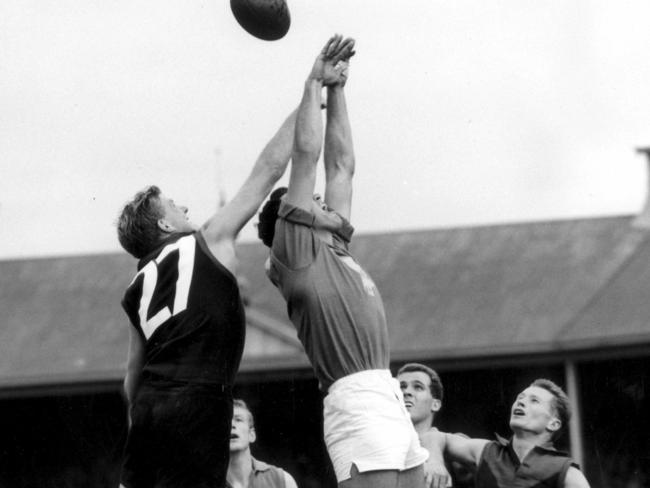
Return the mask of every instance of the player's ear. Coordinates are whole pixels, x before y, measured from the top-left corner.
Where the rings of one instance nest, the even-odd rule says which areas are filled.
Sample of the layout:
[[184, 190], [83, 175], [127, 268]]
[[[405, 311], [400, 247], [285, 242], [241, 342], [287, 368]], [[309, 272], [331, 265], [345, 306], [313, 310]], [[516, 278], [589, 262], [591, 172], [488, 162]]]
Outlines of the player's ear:
[[562, 423], [560, 419], [556, 417], [552, 417], [549, 421], [547, 425], [547, 429], [551, 432], [555, 432], [559, 430], [562, 426]]
[[254, 427], [251, 427], [250, 430], [249, 437], [250, 443], [254, 443], [256, 440], [256, 432]]
[[433, 399], [431, 409], [432, 412], [437, 412], [441, 409], [442, 405], [441, 401], [438, 399]]
[[174, 231], [174, 229], [172, 225], [165, 219], [164, 218], [160, 218], [157, 222], [158, 227], [162, 232], [166, 233], [170, 233]]

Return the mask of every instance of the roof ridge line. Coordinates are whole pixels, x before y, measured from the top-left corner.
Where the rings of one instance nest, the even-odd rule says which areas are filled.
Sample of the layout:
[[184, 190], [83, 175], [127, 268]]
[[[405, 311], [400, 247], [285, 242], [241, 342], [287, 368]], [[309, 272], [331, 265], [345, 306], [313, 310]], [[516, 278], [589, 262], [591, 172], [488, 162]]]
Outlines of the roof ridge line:
[[621, 275], [638, 253], [641, 246], [645, 245], [650, 239], [646, 234], [635, 247], [634, 249], [610, 275], [604, 282], [603, 284], [587, 301], [564, 325], [560, 327], [555, 337], [555, 342], [559, 341], [560, 337], [566, 333], [571, 327], [575, 325], [578, 321], [592, 305], [598, 301], [616, 278]]

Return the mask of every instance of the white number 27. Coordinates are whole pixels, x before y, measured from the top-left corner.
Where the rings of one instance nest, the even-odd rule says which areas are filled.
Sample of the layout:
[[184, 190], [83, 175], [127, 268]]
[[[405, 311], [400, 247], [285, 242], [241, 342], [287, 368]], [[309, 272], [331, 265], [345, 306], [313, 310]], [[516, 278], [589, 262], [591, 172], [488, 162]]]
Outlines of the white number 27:
[[[156, 329], [171, 317], [185, 310], [187, 305], [194, 264], [195, 242], [193, 235], [188, 235], [165, 247], [156, 259], [152, 260], [139, 271], [133, 281], [143, 274], [142, 296], [140, 300], [139, 311], [140, 324], [146, 339], [149, 339]], [[149, 308], [155, 291], [160, 267], [166, 258], [174, 251], [178, 251], [178, 277], [176, 283], [172, 310], [166, 305], [155, 313], [151, 318], [147, 319]]]

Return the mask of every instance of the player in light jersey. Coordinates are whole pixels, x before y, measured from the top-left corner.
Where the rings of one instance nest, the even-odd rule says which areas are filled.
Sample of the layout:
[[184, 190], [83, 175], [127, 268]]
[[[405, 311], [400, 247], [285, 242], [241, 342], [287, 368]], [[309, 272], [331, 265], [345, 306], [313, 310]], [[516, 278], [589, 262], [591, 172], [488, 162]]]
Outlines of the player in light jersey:
[[[324, 402], [324, 437], [340, 488], [376, 488], [419, 487], [424, 485], [423, 463], [429, 455], [419, 444], [418, 438], [403, 403], [399, 385], [390, 373], [388, 333], [382, 299], [373, 281], [347, 250], [353, 229], [349, 222], [355, 161], [344, 93], [349, 58], [354, 54], [354, 41], [337, 35], [330, 39], [318, 57], [305, 83], [302, 101], [298, 109], [294, 147], [288, 189], [275, 190], [260, 215], [258, 230], [261, 239], [271, 249], [268, 271], [269, 277], [285, 298], [289, 316], [296, 328], [322, 389], [327, 392]], [[327, 87], [327, 102], [324, 158], [326, 182], [324, 201], [314, 193], [317, 165], [323, 143], [323, 130], [320, 109], [322, 87]]]
[[187, 219], [187, 207], [179, 206], [153, 185], [138, 193], [123, 209], [117, 224], [119, 241], [126, 250], [139, 260], [137, 273], [126, 291], [122, 304], [132, 324], [125, 390], [129, 404], [129, 429], [121, 477], [122, 486], [129, 488], [166, 487], [224, 487], [226, 479], [232, 412], [232, 386], [241, 358], [245, 335], [244, 311], [235, 275], [235, 238], [245, 223], [253, 216], [268, 193], [286, 169], [293, 144], [295, 111], [286, 120], [261, 153], [248, 177], [234, 198], [198, 228]]
[[234, 399], [234, 409], [230, 442], [230, 457], [226, 488], [298, 488], [295, 479], [286, 471], [279, 467], [261, 461], [253, 457], [251, 451], [251, 446], [257, 438], [253, 415], [248, 406], [242, 399]]

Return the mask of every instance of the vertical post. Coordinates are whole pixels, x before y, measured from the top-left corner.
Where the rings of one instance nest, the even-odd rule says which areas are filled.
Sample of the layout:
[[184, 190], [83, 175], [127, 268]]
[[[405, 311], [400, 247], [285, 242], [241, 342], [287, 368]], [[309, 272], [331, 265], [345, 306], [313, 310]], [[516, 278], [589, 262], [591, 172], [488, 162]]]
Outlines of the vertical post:
[[[632, 224], [635, 227], [642, 229], [650, 229], [650, 196], [646, 194], [645, 202], [642, 210], [636, 217]], [[646, 191], [647, 193], [650, 189], [650, 147], [641, 147], [636, 149], [636, 153], [645, 155], [647, 159], [648, 177], [648, 188]]]
[[226, 195], [223, 177], [221, 151], [220, 147], [216, 146], [214, 150], [215, 159], [216, 177], [216, 183], [218, 194], [217, 210], [221, 209], [226, 203]]
[[572, 416], [569, 422], [569, 427], [570, 447], [572, 458], [582, 467], [584, 463], [584, 455], [582, 431], [581, 404], [580, 394], [578, 386], [579, 383], [577, 369], [575, 363], [568, 359], [565, 363], [565, 376], [567, 388], [567, 394], [571, 403]]

